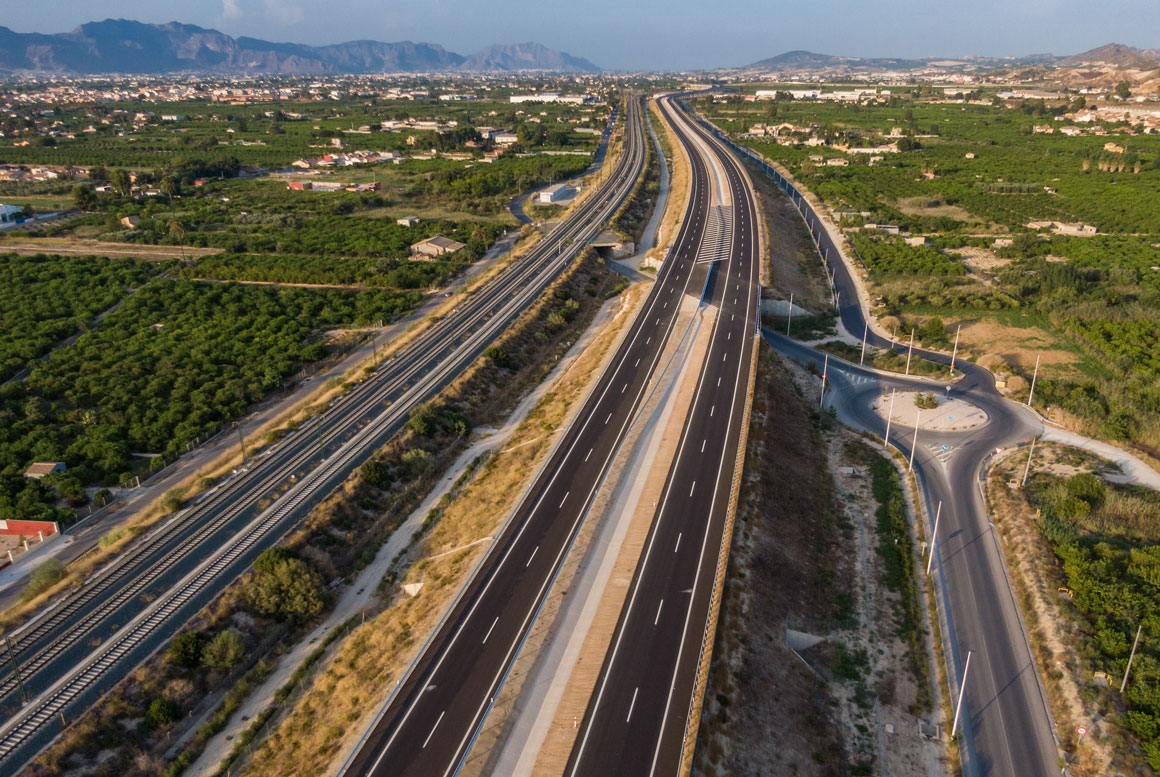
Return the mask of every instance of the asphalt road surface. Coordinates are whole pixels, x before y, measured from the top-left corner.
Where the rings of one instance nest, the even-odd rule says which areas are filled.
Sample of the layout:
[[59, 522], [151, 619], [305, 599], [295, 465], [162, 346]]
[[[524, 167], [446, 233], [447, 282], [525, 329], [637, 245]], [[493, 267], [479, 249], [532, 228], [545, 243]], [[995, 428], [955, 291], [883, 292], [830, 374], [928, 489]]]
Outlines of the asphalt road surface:
[[662, 99], [662, 106], [696, 165], [708, 167], [722, 179], [730, 201], [725, 251], [702, 253], [698, 260], [711, 262], [711, 274], [702, 303], [719, 310], [694, 399], [650, 534], [595, 693], [588, 708], [566, 772], [570, 775], [676, 775], [682, 773], [682, 758], [692, 705], [701, 652], [712, 644], [713, 635], [706, 630], [734, 481], [751, 372], [759, 291], [759, 254], [754, 197], [740, 166], [689, 121], [671, 102]]
[[[1009, 586], [997, 536], [983, 505], [980, 472], [996, 448], [1009, 448], [1040, 434], [1043, 425], [1029, 409], [998, 396], [986, 374], [969, 377], [947, 388], [924, 379], [887, 376], [829, 357], [826, 405], [836, 410], [840, 421], [883, 437], [886, 431], [885, 419], [869, 407], [874, 400], [895, 390], [933, 391], [970, 402], [989, 414], [986, 425], [962, 431], [919, 430], [916, 445], [913, 427], [893, 423], [889, 442], [909, 460], [913, 446], [914, 465], [926, 505], [925, 536], [931, 537], [933, 519], [941, 506], [934, 564], [939, 602], [949, 638], [957, 694], [968, 651], [973, 651], [959, 732], [964, 774], [989, 776], [1058, 775], [1058, 754], [1052, 723], [1015, 599]], [[764, 330], [765, 339], [781, 354], [822, 370], [822, 354], [770, 330]]]
[[[452, 775], [466, 757], [499, 690], [645, 396], [686, 294], [701, 294], [709, 267], [672, 259], [663, 265], [651, 292], [603, 374], [479, 568], [398, 689], [394, 692], [342, 772], [346, 775]], [[706, 228], [704, 219], [685, 219], [678, 237], [678, 246], [699, 245]], [[704, 169], [694, 175], [690, 209], [706, 207], [708, 183]]]

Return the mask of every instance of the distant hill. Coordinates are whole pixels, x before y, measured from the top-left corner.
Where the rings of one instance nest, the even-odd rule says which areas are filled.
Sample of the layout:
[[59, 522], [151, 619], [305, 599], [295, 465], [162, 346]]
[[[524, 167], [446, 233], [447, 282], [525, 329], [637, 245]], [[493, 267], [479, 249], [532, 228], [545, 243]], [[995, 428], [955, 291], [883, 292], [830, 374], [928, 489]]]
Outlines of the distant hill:
[[835, 56], [800, 50], [795, 50], [773, 57], [761, 60], [743, 68], [743, 70], [782, 71], [787, 70], [800, 71], [844, 69], [863, 69], [894, 70], [911, 69], [923, 66], [931, 61], [893, 58], [867, 58]]
[[596, 72], [600, 69], [587, 60], [553, 50], [536, 43], [489, 47], [468, 58], [435, 44], [404, 42], [388, 43], [362, 40], [324, 46], [272, 42], [246, 37], [235, 38], [215, 30], [174, 22], [156, 25], [127, 20], [108, 20], [84, 24], [72, 32], [59, 34], [19, 33], [0, 26], [0, 70], [71, 74], [123, 73], [128, 74], [160, 74], [187, 71], [248, 74], [305, 74], [450, 71], [529, 71]]
[[521, 44], [490, 46], [467, 58], [461, 65], [461, 69], [472, 71], [501, 71], [546, 70], [562, 72], [599, 72], [599, 68], [588, 60], [565, 53], [552, 50], [538, 43], [529, 42]]
[[1010, 57], [1000, 58], [975, 56], [949, 59], [931, 57], [919, 59], [889, 58], [865, 58], [829, 55], [799, 50], [791, 51], [752, 63], [741, 70], [777, 72], [791, 71], [810, 72], [912, 70], [926, 68], [969, 69], [988, 68], [1005, 69], [1025, 67], [1044, 67], [1064, 70], [1089, 67], [1138, 70], [1145, 71], [1160, 68], [1160, 50], [1134, 48], [1120, 44], [1111, 43], [1089, 51], [1064, 58], [1049, 54], [1036, 54], [1019, 58]]
[[1066, 67], [1073, 67], [1091, 64], [1109, 65], [1114, 67], [1147, 70], [1160, 67], [1160, 51], [1148, 49], [1139, 49], [1115, 43], [1111, 43], [1088, 51], [1065, 58], [1059, 64]]

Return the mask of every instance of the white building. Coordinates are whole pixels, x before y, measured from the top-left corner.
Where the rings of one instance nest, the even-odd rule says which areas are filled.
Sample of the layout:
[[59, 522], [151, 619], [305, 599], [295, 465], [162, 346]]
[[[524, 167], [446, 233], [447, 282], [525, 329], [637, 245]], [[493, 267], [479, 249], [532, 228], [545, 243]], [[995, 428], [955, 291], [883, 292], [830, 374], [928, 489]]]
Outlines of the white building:
[[540, 192], [538, 196], [538, 202], [545, 204], [551, 204], [563, 202], [571, 199], [576, 195], [577, 190], [567, 184], [560, 184]]
[[19, 206], [0, 204], [0, 224], [12, 224], [22, 217], [23, 209]]

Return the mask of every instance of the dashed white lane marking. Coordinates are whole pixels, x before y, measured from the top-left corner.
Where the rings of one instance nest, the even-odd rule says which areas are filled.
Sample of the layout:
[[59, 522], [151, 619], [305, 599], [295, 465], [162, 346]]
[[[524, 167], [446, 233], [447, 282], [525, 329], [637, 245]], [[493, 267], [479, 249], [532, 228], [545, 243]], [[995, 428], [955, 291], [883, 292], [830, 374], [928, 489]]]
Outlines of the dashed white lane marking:
[[443, 718], [445, 714], [445, 709], [440, 715], [437, 720], [424, 742], [421, 749], [425, 749], [432, 737], [436, 729]]
[[493, 623], [489, 629], [482, 642], [482, 644], [486, 644], [487, 641], [495, 627], [498, 622], [498, 615], [493, 622]]
[[525, 565], [526, 569], [529, 566], [538, 551], [539, 545], [533, 551], [531, 555]]
[[635, 689], [626, 720], [626, 723], [630, 721], [637, 697], [639, 691], [639, 687], [636, 687]]

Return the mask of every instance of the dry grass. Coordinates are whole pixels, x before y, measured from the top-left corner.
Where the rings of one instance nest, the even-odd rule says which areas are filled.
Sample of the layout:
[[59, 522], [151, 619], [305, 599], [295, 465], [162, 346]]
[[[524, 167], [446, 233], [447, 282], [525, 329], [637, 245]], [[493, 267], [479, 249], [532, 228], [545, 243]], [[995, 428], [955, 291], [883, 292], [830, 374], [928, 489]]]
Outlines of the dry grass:
[[88, 239], [64, 237], [42, 238], [29, 238], [23, 237], [19, 239], [7, 239], [0, 241], [0, 249], [6, 252], [24, 255], [47, 253], [74, 256], [124, 257], [147, 260], [194, 259], [224, 252], [223, 248], [202, 248], [158, 245], [146, 245], [99, 241]]
[[895, 204], [901, 212], [908, 215], [951, 218], [958, 221], [979, 224], [985, 223], [962, 207], [948, 204], [940, 197], [912, 197], [898, 199]]
[[692, 183], [690, 162], [684, 149], [654, 103], [650, 99], [649, 108], [653, 118], [653, 125], [661, 142], [670, 169], [670, 183], [669, 194], [666, 204], [666, 213], [658, 226], [656, 245], [649, 253], [646, 262], [658, 268], [668, 248], [675, 239], [686, 210], [691, 193]]

